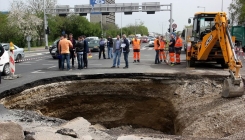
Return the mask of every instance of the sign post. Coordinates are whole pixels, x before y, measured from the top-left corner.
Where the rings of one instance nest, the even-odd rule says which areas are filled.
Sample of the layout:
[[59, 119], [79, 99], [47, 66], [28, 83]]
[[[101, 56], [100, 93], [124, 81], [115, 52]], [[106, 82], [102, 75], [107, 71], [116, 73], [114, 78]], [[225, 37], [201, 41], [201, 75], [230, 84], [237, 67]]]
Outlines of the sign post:
[[31, 39], [32, 39], [30, 35], [29, 34], [26, 38], [26, 39], [28, 43], [28, 51], [30, 51], [30, 43]]

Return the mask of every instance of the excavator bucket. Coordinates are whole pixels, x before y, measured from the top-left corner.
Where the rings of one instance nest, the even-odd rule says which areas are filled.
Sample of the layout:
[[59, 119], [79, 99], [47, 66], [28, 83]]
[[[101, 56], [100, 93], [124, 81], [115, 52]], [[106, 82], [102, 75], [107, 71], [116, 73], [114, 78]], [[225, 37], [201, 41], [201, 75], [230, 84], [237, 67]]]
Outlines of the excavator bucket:
[[229, 79], [224, 80], [223, 86], [222, 97], [226, 98], [237, 97], [242, 97], [240, 96], [244, 95], [244, 84], [242, 80], [241, 79], [240, 84], [235, 84], [233, 83], [231, 78], [227, 78]]

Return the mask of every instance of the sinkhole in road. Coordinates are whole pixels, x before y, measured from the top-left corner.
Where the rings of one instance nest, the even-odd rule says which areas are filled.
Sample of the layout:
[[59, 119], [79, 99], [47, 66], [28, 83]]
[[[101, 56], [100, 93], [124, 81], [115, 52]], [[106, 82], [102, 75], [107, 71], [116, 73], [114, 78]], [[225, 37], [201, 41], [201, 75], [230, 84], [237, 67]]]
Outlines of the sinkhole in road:
[[[222, 89], [222, 85], [223, 77], [215, 80], [207, 78], [199, 77], [189, 78], [187, 77], [181, 78], [172, 77], [170, 78], [148, 77], [114, 78], [89, 79], [66, 81], [57, 81], [53, 83], [46, 84], [27, 89], [19, 93], [2, 99], [0, 102], [4, 104], [7, 108], [16, 109], [35, 110], [46, 116], [59, 118], [69, 120], [79, 117], [83, 117], [93, 124], [101, 124], [108, 129], [117, 127], [130, 125], [134, 128], [148, 128], [162, 132], [166, 134], [183, 135], [196, 135], [202, 137], [210, 137], [208, 136], [219, 138], [224, 132], [218, 132], [218, 129], [212, 127], [208, 128], [206, 126], [210, 121], [206, 120], [205, 115], [208, 111], [212, 112], [214, 117], [218, 111], [213, 109], [225, 104], [224, 100], [219, 96]], [[212, 129], [216, 130], [214, 134]]]

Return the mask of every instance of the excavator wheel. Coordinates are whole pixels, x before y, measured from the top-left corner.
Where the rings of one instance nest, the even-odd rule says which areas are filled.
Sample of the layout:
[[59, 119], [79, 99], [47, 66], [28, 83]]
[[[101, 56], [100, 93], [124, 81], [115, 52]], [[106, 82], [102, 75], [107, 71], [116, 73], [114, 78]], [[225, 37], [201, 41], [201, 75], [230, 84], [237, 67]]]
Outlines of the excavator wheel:
[[232, 83], [232, 79], [229, 78], [229, 79], [224, 80], [222, 93], [222, 97], [226, 98], [235, 97], [239, 97], [243, 95], [244, 95], [244, 84], [242, 80], [239, 85], [235, 85]]

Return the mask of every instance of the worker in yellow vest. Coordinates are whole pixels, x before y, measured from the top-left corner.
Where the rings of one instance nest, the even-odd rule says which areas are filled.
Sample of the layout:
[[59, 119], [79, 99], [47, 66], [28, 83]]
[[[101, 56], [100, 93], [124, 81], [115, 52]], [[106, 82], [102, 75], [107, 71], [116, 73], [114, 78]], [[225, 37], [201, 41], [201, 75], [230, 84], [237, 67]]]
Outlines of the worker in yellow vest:
[[132, 63], [136, 63], [137, 62], [135, 61], [140, 62], [140, 47], [141, 43], [140, 38], [139, 40], [137, 36], [135, 36], [135, 37], [132, 41], [133, 48], [134, 62]]
[[176, 64], [180, 64], [180, 57], [181, 51], [183, 44], [183, 42], [179, 34], [176, 39], [175, 48], [176, 63]]
[[165, 45], [167, 44], [164, 36], [161, 36], [159, 42], [160, 40], [160, 51], [159, 49], [160, 53], [159, 51], [160, 55], [159, 53], [160, 57], [160, 61], [161, 63], [163, 59], [166, 64], [166, 57], [164, 49], [165, 49]]

